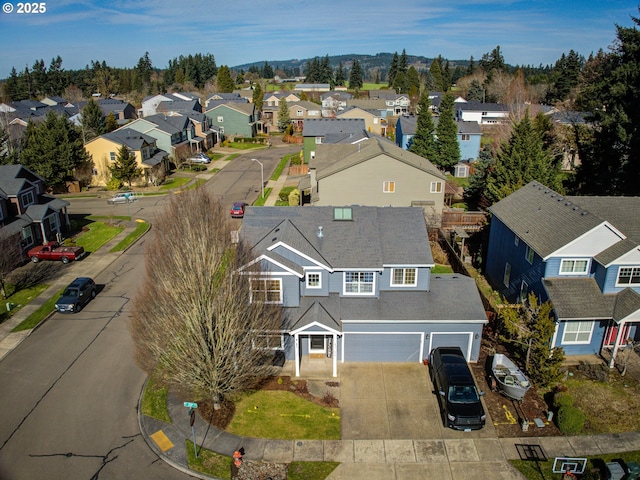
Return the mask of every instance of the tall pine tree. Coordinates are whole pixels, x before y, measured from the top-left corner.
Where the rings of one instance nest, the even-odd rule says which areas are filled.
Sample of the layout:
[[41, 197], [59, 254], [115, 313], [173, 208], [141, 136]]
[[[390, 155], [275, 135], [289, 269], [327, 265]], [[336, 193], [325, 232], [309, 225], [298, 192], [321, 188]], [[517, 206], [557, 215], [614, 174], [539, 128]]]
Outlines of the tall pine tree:
[[428, 91], [424, 90], [422, 94], [418, 105], [419, 109], [416, 126], [416, 131], [414, 136], [411, 141], [409, 151], [421, 156], [435, 164], [437, 161], [438, 150], [434, 134], [435, 132], [435, 126], [430, 108], [431, 103], [429, 98]]
[[356, 58], [353, 63], [349, 78], [349, 88], [353, 90], [357, 91], [361, 89], [363, 85], [363, 81], [362, 70], [360, 64]]
[[108, 167], [113, 177], [123, 182], [127, 182], [130, 188], [132, 180], [138, 177], [142, 174], [142, 169], [139, 167], [134, 153], [130, 151], [128, 147], [123, 144], [119, 149], [117, 153], [116, 158], [112, 165]]
[[436, 164], [444, 170], [449, 170], [460, 161], [460, 150], [457, 138], [457, 125], [455, 120], [454, 99], [453, 95], [449, 90], [443, 96], [440, 103], [438, 123], [436, 128], [438, 151]]

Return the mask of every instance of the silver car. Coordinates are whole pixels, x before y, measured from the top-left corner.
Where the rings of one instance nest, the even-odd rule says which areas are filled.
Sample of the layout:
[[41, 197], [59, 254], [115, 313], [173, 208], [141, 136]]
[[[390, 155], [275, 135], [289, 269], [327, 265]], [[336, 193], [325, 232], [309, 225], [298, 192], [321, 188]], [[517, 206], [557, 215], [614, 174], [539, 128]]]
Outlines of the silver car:
[[111, 198], [107, 200], [107, 204], [118, 204], [129, 203], [133, 202], [137, 199], [136, 195], [132, 192], [126, 192], [122, 193], [118, 193]]
[[205, 164], [209, 164], [211, 161], [209, 157], [205, 154], [201, 152], [197, 152], [190, 157], [188, 158], [188, 162], [193, 163]]

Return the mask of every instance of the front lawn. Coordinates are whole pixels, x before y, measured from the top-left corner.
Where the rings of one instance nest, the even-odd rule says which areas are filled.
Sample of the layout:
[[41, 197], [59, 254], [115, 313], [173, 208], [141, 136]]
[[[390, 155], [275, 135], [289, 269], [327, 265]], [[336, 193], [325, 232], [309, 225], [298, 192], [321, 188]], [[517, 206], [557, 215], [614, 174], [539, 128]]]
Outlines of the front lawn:
[[167, 190], [181, 187], [188, 183], [192, 179], [188, 177], [174, 177], [169, 179], [168, 179], [160, 186], [160, 190]]
[[91, 253], [96, 251], [114, 237], [124, 230], [124, 227], [120, 226], [110, 225], [100, 222], [95, 222], [88, 225], [87, 227], [89, 231], [82, 234], [76, 240], [76, 244], [84, 247], [85, 251]]
[[161, 386], [156, 383], [152, 377], [149, 377], [144, 390], [141, 405], [141, 412], [145, 415], [167, 423], [172, 423], [172, 422], [167, 409], [167, 400], [168, 392], [167, 388]]
[[263, 438], [288, 439], [341, 439], [340, 412], [339, 408], [326, 408], [304, 399], [292, 392], [276, 390], [260, 390], [245, 396], [237, 402], [234, 416], [226, 431], [237, 435]]

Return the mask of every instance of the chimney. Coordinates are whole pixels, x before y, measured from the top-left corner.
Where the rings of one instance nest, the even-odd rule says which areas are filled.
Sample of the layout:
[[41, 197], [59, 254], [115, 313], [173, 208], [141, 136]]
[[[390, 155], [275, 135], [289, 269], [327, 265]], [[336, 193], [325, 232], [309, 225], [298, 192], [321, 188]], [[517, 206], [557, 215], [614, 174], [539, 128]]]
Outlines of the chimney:
[[323, 238], [323, 228], [322, 226], [318, 226], [317, 237], [319, 238]]

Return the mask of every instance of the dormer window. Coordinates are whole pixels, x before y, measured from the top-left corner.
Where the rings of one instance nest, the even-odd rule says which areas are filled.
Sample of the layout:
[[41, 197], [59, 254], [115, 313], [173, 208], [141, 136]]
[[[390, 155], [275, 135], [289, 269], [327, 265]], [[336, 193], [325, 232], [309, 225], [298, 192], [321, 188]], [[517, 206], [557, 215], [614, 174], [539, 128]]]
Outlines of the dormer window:
[[640, 285], [640, 267], [620, 267], [617, 279], [616, 286], [635, 286]]
[[259, 279], [250, 279], [251, 291], [251, 303], [259, 302], [271, 304], [282, 304], [283, 299], [282, 296], [282, 279], [259, 278]]
[[393, 268], [391, 276], [391, 286], [412, 286], [412, 287], [417, 285], [417, 268]]
[[561, 275], [567, 275], [584, 274], [588, 273], [589, 259], [564, 259], [561, 261], [560, 272]]
[[35, 203], [35, 197], [33, 191], [29, 190], [21, 194], [21, 201], [23, 206], [26, 207]]
[[334, 220], [342, 221], [346, 220], [351, 221], [349, 220], [353, 220], [352, 211], [351, 207], [335, 207], [334, 210]]
[[306, 275], [306, 287], [310, 289], [317, 289], [321, 288], [321, 273], [319, 272], [308, 272]]
[[348, 271], [344, 273], [344, 289], [343, 291], [345, 295], [375, 295], [375, 277], [374, 272], [366, 272]]

